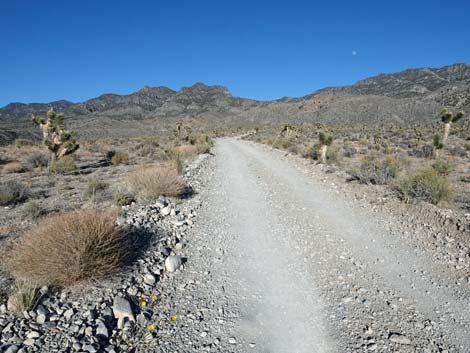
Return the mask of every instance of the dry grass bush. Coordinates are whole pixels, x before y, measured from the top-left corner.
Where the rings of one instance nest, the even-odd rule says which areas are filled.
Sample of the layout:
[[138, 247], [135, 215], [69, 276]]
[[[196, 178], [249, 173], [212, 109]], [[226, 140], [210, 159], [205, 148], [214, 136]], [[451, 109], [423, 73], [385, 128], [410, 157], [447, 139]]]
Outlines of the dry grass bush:
[[6, 164], [5, 164], [2, 169], [3, 173], [8, 174], [17, 173], [21, 173], [25, 171], [25, 170], [23, 166], [20, 162], [11, 162]]
[[434, 169], [431, 167], [422, 169], [413, 174], [404, 177], [396, 183], [395, 187], [402, 199], [409, 201], [415, 199], [437, 204], [442, 201], [450, 201], [452, 197], [452, 187], [446, 176], [440, 174]]
[[112, 165], [116, 166], [122, 164], [129, 164], [129, 155], [126, 153], [117, 152], [111, 157], [111, 161]]
[[0, 206], [4, 206], [21, 202], [25, 201], [29, 195], [29, 188], [24, 184], [15, 180], [11, 180], [4, 183], [0, 184]]
[[21, 313], [25, 311], [29, 311], [34, 309], [39, 299], [39, 293], [36, 286], [32, 283], [28, 281], [20, 281], [22, 280], [16, 282], [13, 290], [9, 297], [8, 302], [8, 309], [12, 311], [17, 313]]
[[109, 186], [109, 184], [94, 178], [88, 181], [87, 188], [85, 192], [85, 197], [91, 199], [96, 199], [97, 195], [101, 193], [106, 190]]
[[170, 155], [179, 154], [185, 157], [188, 157], [196, 155], [198, 152], [198, 150], [196, 146], [194, 145], [180, 145], [182, 146], [177, 146], [170, 150]]
[[36, 168], [38, 168], [47, 167], [49, 163], [49, 156], [46, 154], [38, 152], [36, 152], [32, 154], [23, 159], [22, 164], [25, 169], [30, 171]]
[[126, 183], [134, 193], [145, 199], [155, 199], [160, 196], [175, 197], [181, 197], [188, 193], [188, 188], [175, 169], [167, 165], [163, 165], [161, 166], [152, 166], [148, 167], [142, 166], [129, 173], [126, 179]]
[[95, 210], [79, 210], [51, 216], [43, 219], [38, 225], [22, 236], [12, 245], [5, 262], [6, 269], [18, 279], [27, 280], [43, 285], [50, 285], [67, 286], [84, 280], [100, 278], [113, 272], [122, 264], [129, 251], [129, 243], [127, 233], [116, 225], [116, 215], [111, 212]]
[[73, 158], [73, 157], [69, 156], [65, 156], [61, 158], [52, 162], [50, 166], [50, 171], [51, 173], [60, 174], [65, 174], [73, 171], [77, 169], [77, 167]]

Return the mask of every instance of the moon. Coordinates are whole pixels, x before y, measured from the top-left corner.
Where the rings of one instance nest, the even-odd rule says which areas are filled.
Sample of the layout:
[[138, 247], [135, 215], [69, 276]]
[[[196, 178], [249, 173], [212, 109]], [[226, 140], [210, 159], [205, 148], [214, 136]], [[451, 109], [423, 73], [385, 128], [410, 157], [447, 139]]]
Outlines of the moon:
[[357, 54], [357, 51], [356, 50], [352, 50], [351, 54], [354, 56], [358, 55]]

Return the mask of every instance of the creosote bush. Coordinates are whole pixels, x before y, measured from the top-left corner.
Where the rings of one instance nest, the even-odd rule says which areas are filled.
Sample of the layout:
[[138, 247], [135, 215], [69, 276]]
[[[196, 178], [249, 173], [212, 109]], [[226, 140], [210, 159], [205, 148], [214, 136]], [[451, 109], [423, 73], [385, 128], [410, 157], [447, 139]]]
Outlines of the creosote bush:
[[27, 170], [32, 170], [36, 168], [38, 168], [47, 167], [49, 163], [49, 158], [46, 154], [40, 153], [35, 153], [26, 157], [22, 162], [23, 167]]
[[155, 199], [160, 196], [175, 197], [182, 197], [188, 192], [188, 188], [175, 169], [166, 165], [161, 166], [140, 167], [129, 173], [126, 179], [127, 184], [134, 193], [145, 199]]
[[14, 243], [6, 259], [6, 268], [18, 279], [31, 281], [40, 285], [50, 285], [67, 286], [84, 280], [100, 278], [113, 272], [121, 265], [128, 253], [130, 245], [127, 234], [124, 230], [116, 225], [116, 215], [111, 212], [95, 210], [79, 210], [50, 216], [42, 219], [38, 225], [22, 236]]
[[353, 172], [354, 176], [362, 183], [367, 184], [377, 184], [381, 185], [386, 184], [398, 176], [398, 174], [402, 168], [401, 163], [394, 157], [390, 156], [380, 159], [375, 156], [368, 156], [363, 159], [359, 168], [357, 171]]
[[23, 215], [27, 218], [37, 219], [42, 216], [46, 214], [46, 209], [37, 201], [32, 200], [26, 204], [25, 205], [23, 211]]
[[415, 199], [437, 204], [442, 201], [447, 201], [451, 200], [452, 194], [452, 188], [446, 176], [439, 174], [436, 170], [432, 168], [425, 168], [418, 171], [414, 174], [404, 177], [396, 183], [396, 188], [402, 198], [407, 201]]
[[4, 183], [0, 184], [0, 206], [4, 206], [12, 204], [19, 203], [24, 201], [28, 198], [29, 194], [29, 188], [24, 184], [15, 180], [11, 180]]

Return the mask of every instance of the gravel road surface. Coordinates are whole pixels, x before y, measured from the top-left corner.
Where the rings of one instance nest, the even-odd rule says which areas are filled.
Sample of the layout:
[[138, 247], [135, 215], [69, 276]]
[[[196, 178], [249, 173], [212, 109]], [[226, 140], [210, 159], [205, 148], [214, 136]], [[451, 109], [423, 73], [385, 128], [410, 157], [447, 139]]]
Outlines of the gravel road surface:
[[456, 284], [447, 273], [449, 269], [432, 261], [425, 251], [411, 246], [402, 240], [398, 225], [390, 226], [380, 214], [357, 204], [320, 180], [313, 177], [282, 154], [267, 147], [231, 138], [217, 140], [210, 180], [198, 196], [203, 200], [193, 235], [185, 249], [188, 260], [184, 272], [173, 279], [179, 288], [171, 297], [176, 310], [182, 313], [181, 325], [167, 351], [270, 352], [470, 352], [470, 287], [468, 283]]

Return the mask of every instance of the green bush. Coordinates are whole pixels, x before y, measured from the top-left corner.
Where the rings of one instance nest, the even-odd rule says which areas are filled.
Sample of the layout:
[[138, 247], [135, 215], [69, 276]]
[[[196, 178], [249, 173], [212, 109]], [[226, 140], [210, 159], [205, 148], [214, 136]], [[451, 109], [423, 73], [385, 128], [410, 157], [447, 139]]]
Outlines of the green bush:
[[74, 160], [71, 156], [65, 156], [61, 158], [52, 162], [50, 166], [50, 172], [57, 174], [64, 174], [70, 172], [71, 172], [77, 169], [77, 167]]
[[414, 199], [429, 202], [435, 204], [437, 204], [442, 201], [447, 201], [451, 199], [452, 195], [452, 188], [446, 176], [439, 174], [436, 170], [432, 168], [425, 168], [420, 170], [414, 174], [402, 178], [397, 184], [397, 190], [402, 198], [407, 201]]
[[130, 205], [131, 203], [137, 201], [134, 199], [136, 198], [131, 195], [127, 193], [116, 192], [114, 196], [114, 201], [116, 205], [121, 207], [124, 206]]
[[470, 143], [465, 143], [464, 145], [464, 149], [467, 151], [470, 151]]
[[27, 199], [29, 195], [29, 188], [22, 183], [14, 180], [12, 180], [4, 183], [0, 184], [0, 206], [4, 206], [12, 204], [19, 203]]
[[26, 218], [38, 219], [40, 217], [46, 214], [46, 210], [39, 202], [35, 201], [29, 201], [25, 206], [23, 210], [23, 213]]
[[359, 168], [359, 170], [353, 172], [353, 174], [361, 183], [368, 184], [376, 184], [381, 185], [386, 184], [398, 176], [398, 174], [402, 168], [401, 163], [395, 158], [391, 156], [387, 156], [385, 159], [380, 159], [375, 156], [368, 156], [363, 159]]
[[107, 189], [109, 185], [107, 183], [100, 181], [96, 179], [90, 179], [88, 183], [87, 188], [85, 192], [85, 196], [88, 198], [94, 199], [97, 195], [99, 193]]
[[435, 171], [441, 175], [448, 175], [452, 172], [453, 168], [453, 167], [448, 161], [442, 160], [436, 160], [432, 165], [432, 167]]

